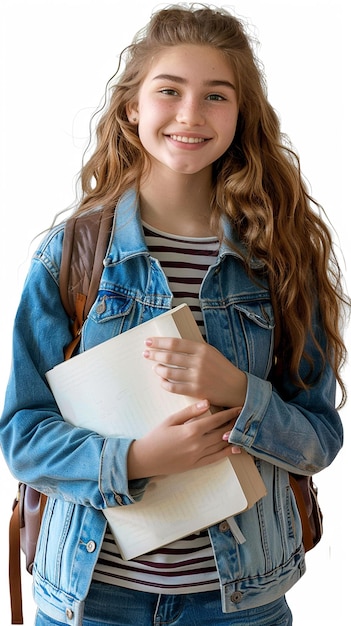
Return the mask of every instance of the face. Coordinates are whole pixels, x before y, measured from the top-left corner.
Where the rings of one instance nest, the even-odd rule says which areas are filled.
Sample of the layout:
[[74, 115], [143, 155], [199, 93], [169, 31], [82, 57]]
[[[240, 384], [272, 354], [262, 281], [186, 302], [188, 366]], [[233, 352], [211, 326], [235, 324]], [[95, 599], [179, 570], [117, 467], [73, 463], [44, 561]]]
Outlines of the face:
[[217, 50], [209, 46], [191, 45], [181, 45], [163, 50], [155, 59], [140, 88], [137, 102], [130, 104], [127, 110], [129, 121], [138, 125], [139, 138], [150, 157], [153, 167], [166, 168], [174, 172], [186, 174], [194, 174], [207, 169], [211, 170], [212, 163], [225, 152], [233, 140], [238, 116], [238, 108], [235, 87], [235, 78], [228, 60]]

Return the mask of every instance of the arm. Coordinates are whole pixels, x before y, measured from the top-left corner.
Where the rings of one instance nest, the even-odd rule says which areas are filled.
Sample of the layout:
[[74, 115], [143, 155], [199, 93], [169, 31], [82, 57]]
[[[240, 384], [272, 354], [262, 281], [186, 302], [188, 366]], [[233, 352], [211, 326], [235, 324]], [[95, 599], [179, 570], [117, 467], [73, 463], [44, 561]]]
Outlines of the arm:
[[[144, 356], [156, 361], [155, 372], [161, 379], [161, 384], [170, 391], [200, 397], [205, 394], [210, 402], [222, 406], [243, 406], [242, 410], [229, 435], [229, 442], [242, 447], [255, 456], [294, 472], [309, 474], [316, 473], [330, 464], [342, 446], [342, 427], [340, 418], [335, 408], [335, 379], [328, 363], [315, 384], [308, 390], [297, 389], [289, 381], [288, 371], [283, 371], [280, 394], [269, 381], [259, 378], [253, 374], [242, 372], [210, 345], [178, 339], [150, 338]], [[318, 363], [321, 357], [312, 342], [307, 347], [309, 353]], [[171, 369], [175, 365], [180, 369]]]
[[[23, 291], [14, 326], [13, 341], [13, 363], [0, 428], [1, 443], [4, 455], [13, 474], [19, 479], [46, 493], [95, 508], [114, 506], [118, 500], [128, 504], [142, 497], [150, 474], [180, 471], [186, 467], [212, 462], [232, 452], [222, 438], [230, 418], [237, 415], [235, 411], [222, 417], [210, 416], [206, 421], [182, 427], [188, 420], [203, 414], [209, 404], [190, 407], [162, 425], [143, 441], [134, 446], [133, 455], [129, 455], [133, 440], [122, 437], [103, 437], [90, 430], [73, 427], [63, 420], [46, 381], [45, 372], [63, 360], [63, 346], [71, 340], [69, 321], [60, 301], [58, 286], [60, 259], [59, 233], [50, 254], [45, 252], [45, 246], [34, 258]], [[154, 454], [150, 457], [150, 449], [161, 451], [158, 455]], [[177, 446], [173, 446], [175, 430], [177, 434]], [[192, 449], [193, 456], [189, 458], [189, 449]]]
[[66, 423], [60, 414], [45, 378], [45, 372], [63, 360], [63, 348], [71, 338], [69, 321], [60, 301], [58, 279], [60, 257], [53, 254], [45, 256], [42, 251], [34, 257], [24, 286], [14, 325], [13, 336], [13, 361], [0, 424], [1, 446], [8, 465], [14, 476], [47, 494], [99, 508], [116, 504], [116, 494], [120, 494], [126, 504], [145, 487], [144, 483], [136, 484], [134, 489], [130, 492], [125, 470], [127, 454], [131, 442], [126, 439], [106, 439], [88, 430], [75, 428]]

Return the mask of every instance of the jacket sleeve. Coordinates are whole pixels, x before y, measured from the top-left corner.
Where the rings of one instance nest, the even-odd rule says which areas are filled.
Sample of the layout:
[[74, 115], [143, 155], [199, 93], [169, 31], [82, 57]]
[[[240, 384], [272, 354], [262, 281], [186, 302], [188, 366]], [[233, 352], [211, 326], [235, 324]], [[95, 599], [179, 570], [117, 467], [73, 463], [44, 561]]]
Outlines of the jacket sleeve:
[[[287, 368], [283, 368], [278, 390], [271, 382], [259, 378], [251, 374], [247, 374], [248, 384], [246, 399], [242, 412], [231, 433], [230, 442], [243, 446], [247, 451], [256, 456], [292, 472], [309, 475], [319, 472], [331, 463], [343, 445], [343, 430], [340, 417], [335, 407], [336, 384], [334, 374], [328, 362], [309, 389], [299, 389], [291, 383]], [[313, 342], [309, 340], [306, 345], [306, 351], [318, 367], [321, 362], [321, 357]], [[308, 364], [302, 360], [300, 372], [302, 376], [308, 371]], [[317, 333], [323, 337], [322, 329], [317, 326]]]
[[127, 457], [131, 440], [126, 438], [105, 438], [90, 430], [73, 427], [63, 420], [46, 380], [45, 373], [63, 360], [63, 348], [71, 340], [70, 323], [60, 300], [58, 284], [63, 228], [50, 234], [34, 256], [24, 286], [13, 328], [13, 358], [0, 425], [0, 440], [3, 453], [10, 470], [16, 478], [49, 495], [100, 509], [118, 504], [129, 504], [142, 497], [147, 481], [133, 481], [128, 485], [127, 472]]

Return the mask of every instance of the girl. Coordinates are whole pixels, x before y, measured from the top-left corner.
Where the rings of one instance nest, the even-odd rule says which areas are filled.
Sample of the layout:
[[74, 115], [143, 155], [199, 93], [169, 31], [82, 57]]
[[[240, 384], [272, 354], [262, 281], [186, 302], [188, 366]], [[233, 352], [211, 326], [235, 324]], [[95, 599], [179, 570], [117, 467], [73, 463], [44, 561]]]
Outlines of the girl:
[[[188, 302], [207, 341], [203, 344], [180, 339], [150, 337], [142, 348], [144, 357], [153, 361], [160, 385], [172, 393], [194, 397], [194, 405], [170, 417], [141, 439], [109, 438], [64, 423], [46, 383], [45, 372], [63, 360], [63, 349], [70, 340], [70, 323], [60, 301], [58, 285], [64, 223], [51, 230], [34, 256], [15, 321], [13, 364], [1, 424], [2, 450], [14, 475], [49, 496], [43, 520], [34, 569], [34, 596], [38, 606], [36, 625], [113, 626], [161, 624], [215, 626], [222, 624], [289, 625], [293, 622], [284, 595], [305, 571], [300, 521], [287, 473], [314, 474], [330, 464], [342, 446], [342, 427], [335, 405], [335, 387], [338, 382], [345, 402], [345, 389], [340, 372], [346, 353], [340, 330], [341, 310], [345, 300], [330, 235], [302, 181], [297, 157], [281, 137], [278, 119], [266, 96], [264, 81], [242, 23], [225, 10], [193, 6], [160, 9], [124, 53], [124, 65], [98, 125], [95, 151], [81, 171], [82, 198], [76, 214], [115, 206], [115, 218], [96, 301], [83, 328], [80, 350], [85, 350], [180, 303]], [[108, 529], [102, 510], [117, 504], [131, 507], [148, 489], [148, 478], [208, 465], [243, 449], [253, 456], [267, 488], [267, 496], [235, 519], [246, 541], [238, 543], [225, 522], [132, 561], [123, 561]], [[223, 407], [217, 414], [199, 419], [211, 404]]]

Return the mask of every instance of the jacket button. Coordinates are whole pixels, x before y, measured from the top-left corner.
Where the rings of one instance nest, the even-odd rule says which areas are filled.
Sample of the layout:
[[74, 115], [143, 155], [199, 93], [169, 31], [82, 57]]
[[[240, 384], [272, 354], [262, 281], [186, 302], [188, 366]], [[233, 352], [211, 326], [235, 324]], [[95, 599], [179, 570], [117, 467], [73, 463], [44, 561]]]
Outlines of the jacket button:
[[73, 611], [71, 609], [67, 608], [65, 612], [67, 619], [72, 620], [73, 618]]
[[104, 313], [106, 309], [106, 305], [105, 300], [102, 300], [98, 305], [96, 309], [96, 311], [99, 315], [100, 314]]
[[229, 525], [227, 521], [223, 521], [219, 524], [219, 528], [220, 532], [224, 532], [228, 531], [229, 527]]
[[115, 493], [115, 495], [114, 496], [116, 501], [118, 505], [123, 505], [123, 500], [120, 494]]
[[236, 591], [231, 594], [230, 599], [233, 603], [238, 603], [242, 600], [242, 596], [243, 596], [242, 592]]
[[91, 553], [95, 551], [96, 547], [96, 543], [92, 540], [90, 540], [86, 545], [86, 549], [88, 553]]

